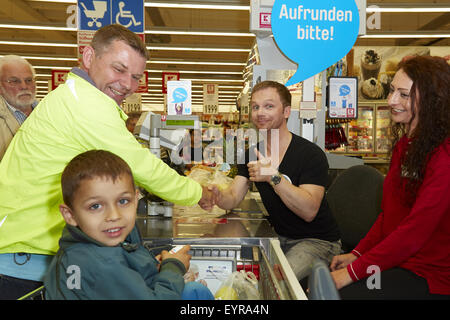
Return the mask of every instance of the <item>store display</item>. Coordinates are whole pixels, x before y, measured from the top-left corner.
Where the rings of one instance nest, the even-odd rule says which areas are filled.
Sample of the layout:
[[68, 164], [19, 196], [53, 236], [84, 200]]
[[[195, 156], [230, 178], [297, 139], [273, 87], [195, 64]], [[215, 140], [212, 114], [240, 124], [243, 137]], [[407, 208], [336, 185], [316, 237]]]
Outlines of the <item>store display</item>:
[[345, 122], [341, 122], [333, 120], [327, 119], [325, 127], [325, 147], [327, 150], [331, 150], [339, 152], [345, 151], [345, 146], [348, 146], [348, 141], [345, 132]]
[[374, 152], [373, 122], [374, 115], [374, 111], [372, 107], [363, 107], [359, 106], [359, 118], [351, 121], [348, 128], [348, 136], [349, 146], [347, 151], [354, 152]]
[[387, 153], [389, 150], [389, 145], [390, 141], [389, 137], [390, 133], [390, 108], [387, 106], [377, 106], [376, 115], [376, 152], [381, 153]]
[[363, 78], [363, 80], [367, 80], [373, 78], [377, 79], [380, 71], [381, 65], [382, 60], [380, 55], [374, 50], [367, 50], [361, 58], [361, 70]]
[[371, 78], [369, 79], [364, 81], [361, 86], [361, 92], [363, 96], [367, 99], [381, 99], [384, 95], [384, 90], [383, 86], [380, 81], [375, 78]]

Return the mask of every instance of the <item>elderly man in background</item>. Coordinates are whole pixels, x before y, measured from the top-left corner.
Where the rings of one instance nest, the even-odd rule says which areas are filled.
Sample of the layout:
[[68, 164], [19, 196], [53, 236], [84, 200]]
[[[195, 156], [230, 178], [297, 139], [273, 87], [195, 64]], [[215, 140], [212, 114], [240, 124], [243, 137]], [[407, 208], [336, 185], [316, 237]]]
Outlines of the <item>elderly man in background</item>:
[[8, 55], [0, 58], [0, 150], [0, 160], [2, 159], [10, 142], [20, 126], [30, 114], [37, 103], [35, 99], [36, 88], [35, 81], [35, 72], [31, 64], [26, 60], [21, 57], [14, 55]]

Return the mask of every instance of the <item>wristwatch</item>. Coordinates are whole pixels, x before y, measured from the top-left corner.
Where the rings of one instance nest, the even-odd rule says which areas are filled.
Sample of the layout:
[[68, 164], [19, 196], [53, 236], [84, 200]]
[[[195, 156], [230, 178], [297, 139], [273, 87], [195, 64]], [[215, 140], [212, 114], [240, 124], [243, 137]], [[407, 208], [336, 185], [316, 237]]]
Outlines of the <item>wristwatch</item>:
[[277, 173], [271, 176], [270, 180], [269, 184], [273, 187], [279, 184], [281, 181], [282, 176], [280, 172], [277, 172]]

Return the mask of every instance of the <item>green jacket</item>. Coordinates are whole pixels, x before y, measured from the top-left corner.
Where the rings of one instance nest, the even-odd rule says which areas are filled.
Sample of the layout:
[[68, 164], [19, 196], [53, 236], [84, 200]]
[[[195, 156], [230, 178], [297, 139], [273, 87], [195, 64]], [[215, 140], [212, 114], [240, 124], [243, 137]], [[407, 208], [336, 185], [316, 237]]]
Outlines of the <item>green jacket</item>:
[[202, 189], [198, 183], [187, 177], [183, 177], [140, 145], [135, 138], [126, 128], [125, 121], [128, 117], [119, 107], [116, 102], [80, 76], [70, 72], [66, 82], [50, 93], [41, 101], [17, 132], [0, 164], [0, 253], [23, 252], [41, 254], [54, 255], [58, 249], [58, 243], [64, 224], [58, 208], [63, 201], [60, 184], [62, 171], [70, 160], [77, 155], [90, 149], [103, 149], [114, 153], [122, 158], [130, 165], [136, 183], [148, 191], [168, 201], [187, 206], [195, 205], [201, 199]]
[[124, 242], [114, 247], [105, 246], [86, 235], [79, 228], [67, 225], [59, 242], [60, 248], [54, 258], [44, 279], [44, 283], [46, 290], [46, 299], [92, 300], [113, 299], [162, 299], [171, 300], [180, 299], [184, 286], [183, 276], [186, 270], [183, 264], [178, 259], [167, 259], [163, 261], [159, 273], [157, 267], [159, 263], [151, 253], [142, 245], [140, 236], [136, 226]]

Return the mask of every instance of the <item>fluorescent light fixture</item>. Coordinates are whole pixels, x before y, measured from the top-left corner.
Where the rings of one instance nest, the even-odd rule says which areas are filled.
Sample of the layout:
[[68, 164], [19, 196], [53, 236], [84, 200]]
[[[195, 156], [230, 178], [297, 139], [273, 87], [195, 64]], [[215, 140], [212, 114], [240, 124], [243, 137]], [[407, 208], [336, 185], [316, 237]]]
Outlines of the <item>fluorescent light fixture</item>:
[[[180, 80], [189, 80], [199, 82], [242, 82], [245, 80], [239, 79], [234, 80], [230, 79], [196, 79], [188, 78], [184, 78]], [[152, 78], [148, 77], [149, 81], [162, 81], [162, 79], [160, 78]]]
[[[215, 74], [234, 75], [241, 75], [241, 77], [243, 73], [241, 72], [220, 71], [201, 71], [183, 70], [178, 70], [174, 71], [177, 72], [181, 74]], [[169, 72], [170, 71], [149, 69], [148, 72], [151, 73], [165, 72]]]
[[377, 34], [367, 34], [359, 37], [359, 38], [364, 39], [371, 39], [402, 38], [450, 38], [450, 33], [446, 33], [438, 34], [436, 33], [432, 34], [422, 33], [412, 34], [414, 33], [409, 34], [405, 33], [406, 34], [385, 33], [381, 33]]
[[42, 30], [55, 31], [78, 31], [78, 29], [76, 28], [62, 27], [51, 26], [37, 25], [25, 25], [7, 24], [0, 24], [0, 28], [22, 29]]
[[[203, 48], [199, 47], [195, 48], [191, 47], [175, 47], [153, 46], [147, 46], [147, 50], [157, 50], [180, 51], [205, 51], [228, 52], [247, 52], [247, 53], [251, 51], [251, 49], [235, 48]], [[9, 45], [17, 45], [40, 46], [63, 47], [72, 47], [77, 48], [79, 44], [69, 43], [61, 43], [39, 42], [35, 42], [13, 41], [0, 41], [0, 44]]]
[[33, 66], [34, 69], [52, 69], [67, 70], [71, 70], [73, 67], [54, 66]]
[[223, 52], [245, 52], [247, 53], [251, 51], [251, 49], [239, 48], [211, 48], [191, 47], [177, 47], [157, 46], [147, 46], [146, 48], [149, 50], [156, 50], [177, 51], [202, 51]]
[[234, 66], [245, 66], [246, 64], [247, 63], [229, 62], [209, 62], [189, 61], [185, 61], [165, 60], [151, 60], [147, 63], [154, 64], [183, 64], [204, 65], [213, 65]]
[[440, 6], [440, 4], [433, 4], [433, 6], [422, 6], [415, 4], [400, 4], [390, 4], [392, 5], [384, 4], [372, 4], [366, 8], [366, 12], [369, 13], [379, 12], [382, 13], [386, 12], [393, 13], [439, 13], [450, 12], [450, 6]]
[[9, 45], [20, 45], [37, 46], [41, 46], [60, 47], [71, 47], [75, 48], [79, 46], [77, 44], [67, 43], [58, 43], [38, 42], [32, 42], [14, 41], [0, 41], [0, 44]]
[[144, 5], [145, 7], [168, 8], [174, 8], [197, 9], [202, 9], [225, 10], [241, 10], [248, 11], [250, 10], [250, 6], [227, 5], [223, 5], [217, 4], [218, 5], [210, 4], [209, 5], [203, 4], [194, 4], [182, 3], [184, 4], [178, 3], [161, 3], [155, 2], [151, 1], [153, 2], [145, 2]]
[[21, 56], [25, 59], [32, 60], [42, 60], [59, 61], [73, 61], [77, 62], [78, 60], [77, 58], [61, 57], [52, 57], [34, 56]]
[[166, 30], [161, 30], [158, 29], [154, 30], [147, 30], [143, 33], [148, 34], [160, 34], [179, 35], [200, 36], [223, 36], [244, 37], [255, 37], [255, 34], [251, 33], [229, 32], [218, 32], [196, 31], [188, 31]]
[[[220, 91], [220, 95], [235, 95], [240, 93], [241, 92], [237, 90], [235, 91]], [[161, 88], [159, 89], [150, 89], [149, 88], [148, 93], [155, 94], [162, 94]], [[199, 93], [203, 94], [203, 90], [192, 90], [193, 93]]]
[[[197, 31], [191, 31], [171, 30], [153, 29], [144, 31], [145, 34], [158, 34], [179, 35], [202, 36], [222, 36], [245, 37], [255, 37], [255, 34], [246, 32], [219, 32]], [[75, 27], [36, 25], [5, 24], [0, 24], [0, 28], [37, 30], [58, 31], [68, 31], [75, 32], [79, 29]]]
[[46, 2], [63, 3], [72, 3], [76, 4], [77, 2], [77, 0], [33, 0], [31, 1], [40, 2]]
[[[235, 89], [242, 90], [243, 88], [244, 87], [240, 86], [224, 85], [220, 84], [219, 86], [219, 90], [222, 89]], [[149, 83], [148, 85], [149, 89], [151, 87], [155, 87], [161, 89], [162, 83], [157, 84], [153, 83]], [[203, 89], [203, 85], [195, 84], [194, 85], [193, 83], [192, 88], [199, 88]], [[159, 80], [162, 81], [162, 79]], [[183, 80], [182, 78], [181, 80]]]
[[[246, 63], [235, 62], [205, 61], [199, 62], [201, 61], [189, 61], [167, 60], [148, 60], [147, 63], [152, 64], [169, 64], [192, 65], [206, 65], [229, 66], [245, 66]], [[63, 57], [59, 57], [37, 56], [21, 56], [25, 59], [34, 60], [39, 60], [62, 61], [72, 61], [77, 62], [78, 60], [77, 58]], [[0, 57], [4, 57], [1, 54]]]

